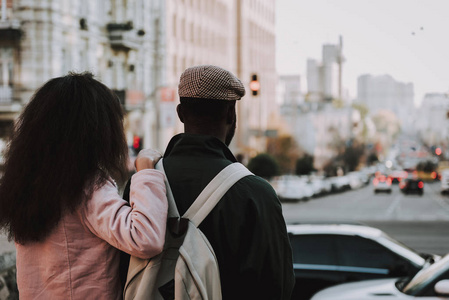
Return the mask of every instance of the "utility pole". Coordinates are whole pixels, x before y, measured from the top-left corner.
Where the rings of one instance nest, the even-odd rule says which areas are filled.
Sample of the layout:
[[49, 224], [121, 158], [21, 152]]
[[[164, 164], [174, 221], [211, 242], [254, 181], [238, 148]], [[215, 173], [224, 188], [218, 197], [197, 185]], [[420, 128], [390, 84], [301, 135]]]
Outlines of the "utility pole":
[[[242, 68], [242, 4], [243, 0], [236, 0], [236, 61], [236, 76], [242, 80], [243, 80], [244, 76]], [[243, 124], [243, 114], [244, 114], [243, 110], [244, 106], [243, 107], [242, 101], [237, 101], [237, 121], [236, 144], [238, 150], [241, 151], [246, 148], [244, 135]]]
[[343, 54], [342, 52], [343, 44], [342, 37], [340, 34], [339, 39], [339, 44], [337, 56], [338, 70], [339, 73], [338, 78], [338, 96], [340, 101], [343, 100], [342, 83], [343, 85], [342, 78], [342, 67], [344, 60]]

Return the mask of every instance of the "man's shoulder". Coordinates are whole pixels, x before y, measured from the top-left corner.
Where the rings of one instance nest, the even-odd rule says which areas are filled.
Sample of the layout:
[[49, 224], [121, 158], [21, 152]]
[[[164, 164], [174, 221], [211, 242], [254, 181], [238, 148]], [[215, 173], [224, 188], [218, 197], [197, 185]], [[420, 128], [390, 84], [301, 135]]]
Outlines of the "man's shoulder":
[[265, 198], [277, 198], [276, 193], [271, 185], [268, 181], [263, 178], [256, 175], [250, 175], [244, 177], [237, 182], [230, 190], [243, 195], [247, 194], [257, 196], [261, 195], [265, 195], [264, 199]]

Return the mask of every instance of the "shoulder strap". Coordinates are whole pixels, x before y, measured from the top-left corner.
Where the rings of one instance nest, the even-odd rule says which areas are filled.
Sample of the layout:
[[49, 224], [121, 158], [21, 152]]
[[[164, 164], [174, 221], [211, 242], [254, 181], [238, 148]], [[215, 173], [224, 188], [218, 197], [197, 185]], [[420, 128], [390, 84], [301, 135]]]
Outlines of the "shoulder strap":
[[197, 228], [204, 219], [216, 205], [227, 191], [231, 187], [239, 180], [244, 177], [250, 175], [254, 175], [249, 170], [240, 163], [235, 162], [229, 165], [216, 175], [212, 180], [200, 194], [186, 212], [183, 217], [189, 219]]
[[179, 219], [180, 215], [177, 209], [176, 203], [175, 203], [171, 188], [170, 187], [167, 176], [166, 176], [162, 161], [162, 157], [157, 163], [155, 167], [158, 170], [162, 171], [164, 174], [164, 179], [166, 188], [166, 192], [168, 201], [168, 218], [175, 218]]
[[[192, 222], [198, 227], [204, 219], [221, 199], [230, 187], [242, 178], [249, 175], [254, 175], [247, 168], [240, 163], [235, 162], [229, 165], [217, 174], [196, 199], [183, 216], [183, 218], [189, 219]], [[167, 177], [165, 175], [165, 180], [168, 202], [168, 217], [180, 217]], [[163, 163], [161, 158], [155, 167], [157, 169], [161, 171], [165, 174]]]

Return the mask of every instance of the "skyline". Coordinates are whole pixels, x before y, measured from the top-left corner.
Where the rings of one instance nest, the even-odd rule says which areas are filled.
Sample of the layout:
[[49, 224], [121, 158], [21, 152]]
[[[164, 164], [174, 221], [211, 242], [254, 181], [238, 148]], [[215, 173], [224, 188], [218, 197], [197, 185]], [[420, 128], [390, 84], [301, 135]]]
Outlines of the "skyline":
[[449, 50], [449, 44], [446, 40], [449, 27], [449, 19], [444, 15], [449, 9], [449, 0], [378, 0], [374, 1], [362, 0], [277, 0], [276, 15], [276, 65], [279, 75], [297, 74], [301, 76], [301, 87], [303, 92], [307, 92], [306, 79], [306, 64], [308, 58], [322, 60], [322, 45], [327, 44], [338, 44], [340, 35], [343, 40], [343, 53], [345, 60], [343, 67], [343, 88], [349, 91], [350, 101], [357, 97], [357, 77], [366, 74], [377, 76], [389, 74], [398, 82], [413, 83], [415, 95], [415, 104], [420, 104], [425, 93], [449, 93], [449, 61], [447, 57]]

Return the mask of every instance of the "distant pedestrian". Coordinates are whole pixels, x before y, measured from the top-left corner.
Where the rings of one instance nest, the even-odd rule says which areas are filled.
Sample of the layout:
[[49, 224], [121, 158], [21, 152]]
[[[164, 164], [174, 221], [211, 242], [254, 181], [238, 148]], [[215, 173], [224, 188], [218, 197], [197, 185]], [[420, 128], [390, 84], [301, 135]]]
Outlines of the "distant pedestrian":
[[0, 182], [0, 227], [16, 242], [17, 258], [17, 281], [21, 299], [122, 299], [122, 291], [119, 279], [119, 249], [142, 258], [150, 258], [162, 251], [164, 241], [167, 210], [166, 192], [163, 173], [153, 169], [160, 155], [152, 150], [143, 150], [138, 156], [135, 163], [137, 172], [133, 177], [129, 204], [119, 196], [116, 182], [123, 182], [127, 176], [128, 149], [123, 128], [123, 111], [119, 100], [111, 90], [87, 73], [78, 74], [72, 73], [66, 76], [51, 79], [38, 90], [24, 109], [18, 120], [5, 156], [5, 170]]
[[[257, 176], [248, 176], [239, 180], [225, 195], [199, 227], [206, 236], [215, 252], [219, 266], [223, 299], [276, 299], [290, 299], [294, 284], [294, 276], [292, 260], [292, 254], [281, 205], [274, 190], [267, 181]], [[232, 140], [236, 127], [236, 102], [244, 96], [245, 90], [240, 80], [230, 72], [219, 67], [210, 65], [190, 67], [181, 75], [179, 86], [180, 103], [177, 108], [179, 118], [184, 124], [184, 133], [174, 136], [165, 151], [163, 163], [180, 215], [183, 215], [211, 179], [224, 168], [237, 160], [228, 147]]]

